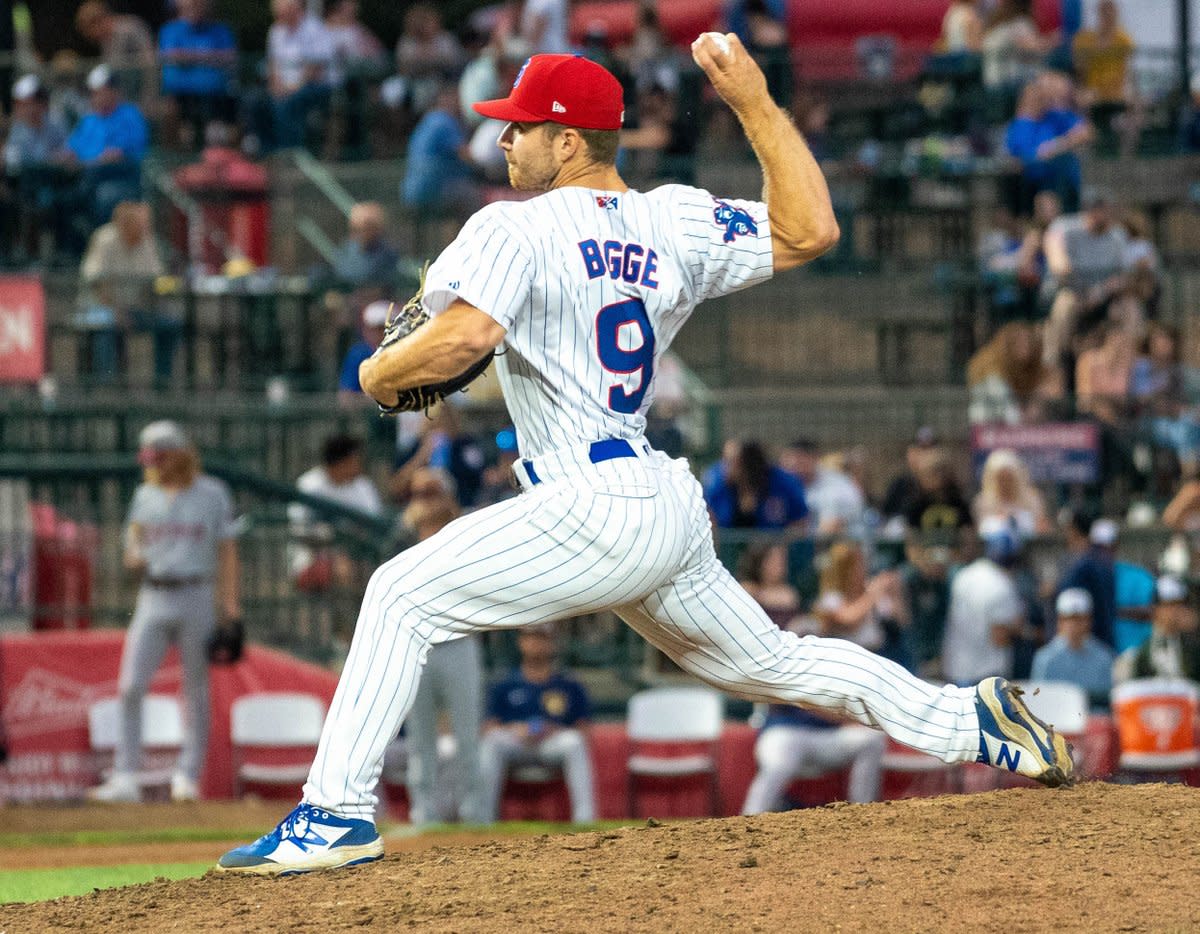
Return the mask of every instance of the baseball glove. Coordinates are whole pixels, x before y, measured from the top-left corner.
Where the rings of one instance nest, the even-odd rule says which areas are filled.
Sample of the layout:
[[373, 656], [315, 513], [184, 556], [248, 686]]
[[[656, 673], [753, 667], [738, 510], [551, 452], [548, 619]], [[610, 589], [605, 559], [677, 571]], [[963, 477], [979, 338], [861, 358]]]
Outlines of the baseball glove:
[[[406, 389], [399, 392], [397, 402], [392, 405], [378, 403], [381, 415], [389, 415], [412, 411], [425, 411], [452, 393], [462, 390], [484, 372], [494, 356], [494, 350], [490, 352], [459, 375], [443, 382]], [[427, 267], [421, 272], [418, 291], [396, 312], [394, 304], [385, 325], [384, 337], [375, 353], [381, 353], [384, 349], [406, 337], [431, 319], [422, 303]]]
[[222, 665], [229, 665], [238, 662], [242, 657], [244, 648], [245, 634], [243, 623], [241, 619], [230, 619], [219, 625], [210, 638], [207, 647], [208, 659], [211, 664]]

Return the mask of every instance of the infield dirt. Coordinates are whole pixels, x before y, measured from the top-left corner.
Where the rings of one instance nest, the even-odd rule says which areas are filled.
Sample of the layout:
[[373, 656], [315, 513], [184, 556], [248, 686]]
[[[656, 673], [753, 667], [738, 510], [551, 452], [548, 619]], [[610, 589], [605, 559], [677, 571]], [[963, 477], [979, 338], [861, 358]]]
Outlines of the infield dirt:
[[1183, 786], [1087, 784], [1064, 792], [1026, 789], [861, 806], [840, 805], [776, 815], [634, 827], [613, 831], [448, 844], [419, 852], [393, 852], [379, 863], [335, 873], [280, 879], [242, 878], [211, 873], [201, 879], [154, 883], [46, 903], [0, 907], [0, 930], [6, 934], [49, 931], [190, 932], [453, 931], [638, 932], [1021, 931], [1191, 931], [1200, 929], [1200, 792]]

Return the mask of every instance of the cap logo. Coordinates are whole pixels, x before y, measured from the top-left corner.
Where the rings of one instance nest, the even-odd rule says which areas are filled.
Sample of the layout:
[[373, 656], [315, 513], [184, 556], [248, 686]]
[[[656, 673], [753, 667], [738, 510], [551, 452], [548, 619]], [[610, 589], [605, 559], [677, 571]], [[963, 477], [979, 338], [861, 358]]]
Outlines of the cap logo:
[[527, 68], [530, 64], [531, 58], [527, 58], [526, 60], [519, 70], [512, 86], [514, 90], [519, 86]]
[[557, 113], [561, 113], [565, 114], [568, 110], [561, 104], [556, 100], [552, 102], [552, 112]]

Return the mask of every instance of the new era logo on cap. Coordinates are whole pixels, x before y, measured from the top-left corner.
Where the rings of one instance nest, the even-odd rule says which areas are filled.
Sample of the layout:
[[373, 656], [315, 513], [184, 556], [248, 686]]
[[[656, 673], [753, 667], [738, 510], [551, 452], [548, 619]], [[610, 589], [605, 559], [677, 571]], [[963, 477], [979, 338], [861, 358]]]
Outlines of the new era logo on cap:
[[568, 110], [561, 103], [556, 100], [552, 104], [552, 112], [565, 114]]

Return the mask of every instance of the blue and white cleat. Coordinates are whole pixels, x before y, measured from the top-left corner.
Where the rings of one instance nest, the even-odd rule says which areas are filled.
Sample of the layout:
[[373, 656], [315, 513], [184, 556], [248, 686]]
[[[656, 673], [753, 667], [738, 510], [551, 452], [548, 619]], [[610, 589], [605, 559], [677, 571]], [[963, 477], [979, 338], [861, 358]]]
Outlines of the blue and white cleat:
[[344, 817], [302, 802], [272, 831], [250, 844], [233, 849], [221, 857], [216, 867], [217, 871], [267, 875], [288, 875], [355, 865], [381, 859], [384, 850], [383, 843], [372, 822]]
[[980, 753], [977, 761], [1023, 775], [1050, 787], [1071, 786], [1075, 779], [1070, 745], [1049, 726], [1033, 715], [1021, 699], [1021, 690], [1002, 678], [994, 677], [983, 680], [976, 688], [976, 706], [980, 727]]

